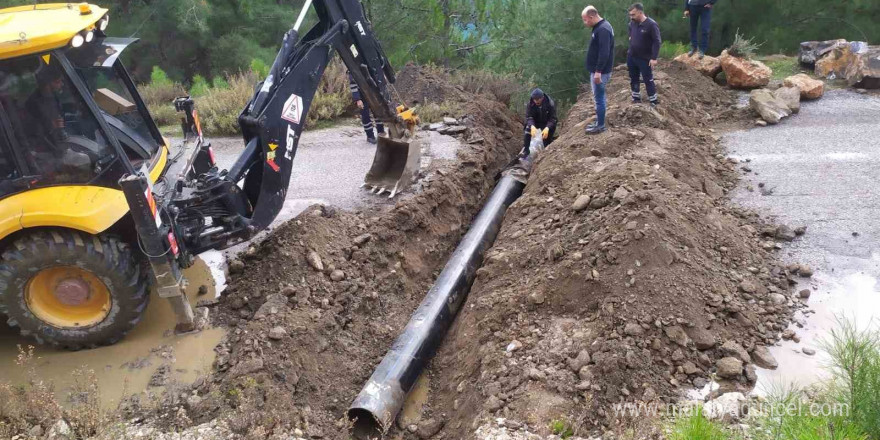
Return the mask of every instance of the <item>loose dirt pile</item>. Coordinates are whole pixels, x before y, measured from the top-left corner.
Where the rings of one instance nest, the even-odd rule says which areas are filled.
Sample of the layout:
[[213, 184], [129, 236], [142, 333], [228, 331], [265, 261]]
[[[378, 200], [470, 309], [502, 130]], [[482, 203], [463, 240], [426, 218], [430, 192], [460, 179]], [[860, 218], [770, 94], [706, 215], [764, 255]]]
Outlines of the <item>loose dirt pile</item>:
[[[219, 306], [213, 312], [214, 322], [230, 326], [230, 335], [219, 347], [214, 375], [198, 382], [192, 389], [173, 394], [164, 404], [162, 426], [181, 428], [221, 418], [232, 432], [248, 438], [347, 438], [347, 408], [415, 309], [493, 186], [492, 178], [519, 148], [520, 124], [504, 105], [482, 96], [465, 96], [436, 73], [424, 74], [419, 67], [408, 66], [401, 72], [398, 90], [406, 100], [415, 100], [427, 90], [438, 99], [456, 99], [467, 112], [460, 119], [470, 130], [463, 136], [483, 138], [481, 142], [460, 147], [458, 161], [429, 171], [420, 184], [420, 193], [402, 196], [393, 207], [357, 213], [341, 212], [329, 207], [315, 206], [273, 232], [271, 236], [230, 264], [231, 280]], [[130, 414], [139, 415], [135, 404]]]
[[[704, 387], [713, 377], [720, 381], [722, 391], [747, 389], [756, 380], [754, 364], [769, 362], [763, 346], [776, 342], [798, 302], [789, 294], [792, 273], [774, 263], [774, 241], [764, 236], [778, 231], [760, 224], [758, 217], [729, 206], [723, 195], [737, 180], [736, 164], [725, 159], [712, 126], [743, 116], [734, 106], [735, 96], [701, 75], [681, 65], [663, 63], [656, 76], [662, 103], [655, 111], [646, 104], [632, 105], [626, 73], [617, 68], [609, 88], [608, 132], [597, 136], [584, 135], [584, 127], [593, 114], [592, 96], [584, 93], [566, 121], [564, 133], [540, 158], [523, 196], [509, 209], [500, 235], [479, 273], [467, 304], [430, 370], [431, 396], [422, 424], [445, 426], [435, 438], [470, 439], [479, 425], [504, 417], [507, 427], [547, 435], [553, 420], [579, 435], [611, 430], [624, 421], [614, 416], [614, 403], [665, 403], [680, 400], [683, 389]], [[649, 426], [644, 417], [629, 422], [637, 428]]]

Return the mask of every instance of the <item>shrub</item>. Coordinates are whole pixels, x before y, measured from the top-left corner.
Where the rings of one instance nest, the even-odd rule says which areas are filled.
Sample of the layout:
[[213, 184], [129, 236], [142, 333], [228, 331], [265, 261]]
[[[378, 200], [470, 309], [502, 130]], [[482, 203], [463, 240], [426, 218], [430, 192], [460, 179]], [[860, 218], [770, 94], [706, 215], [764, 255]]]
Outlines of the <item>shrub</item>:
[[228, 77], [229, 87], [225, 89], [215, 88], [210, 88], [203, 96], [196, 98], [196, 103], [205, 133], [209, 136], [235, 135], [239, 133], [238, 118], [241, 111], [252, 96], [257, 79], [253, 72], [249, 71]]
[[196, 74], [193, 78], [192, 84], [190, 88], [190, 96], [196, 97], [203, 96], [209, 92], [210, 86], [207, 81], [203, 76]]
[[733, 437], [720, 425], [705, 418], [702, 412], [702, 406], [696, 406], [694, 410], [683, 416], [676, 418], [671, 425], [669, 439], [672, 440], [728, 440]]
[[225, 78], [221, 76], [217, 76], [213, 78], [212, 82], [212, 86], [217, 89], [227, 89], [230, 87], [229, 84]]
[[272, 66], [268, 64], [263, 60], [258, 58], [253, 58], [250, 63], [250, 70], [256, 74], [258, 78], [263, 79], [267, 77]]
[[729, 54], [733, 56], [747, 59], [751, 59], [757, 51], [761, 45], [760, 43], [755, 43], [752, 38], [747, 38], [738, 31], [735, 34], [734, 42], [727, 49]]
[[677, 42], [664, 41], [661, 46], [659, 57], [665, 59], [673, 59], [680, 55], [688, 52], [690, 48], [689, 45], [683, 43]]
[[474, 94], [487, 94], [506, 105], [510, 105], [512, 96], [521, 88], [522, 81], [514, 75], [508, 74], [500, 74], [484, 70], [463, 70], [455, 73], [451, 76], [451, 80], [452, 84], [460, 86], [467, 92]]
[[873, 328], [860, 331], [855, 323], [839, 318], [837, 328], [831, 331], [829, 339], [822, 344], [831, 357], [829, 370], [832, 376], [831, 387], [831, 396], [835, 401], [848, 405], [850, 410], [850, 420], [864, 432], [872, 435], [874, 439], [880, 439], [880, 331]]
[[150, 83], [159, 86], [165, 86], [170, 85], [174, 82], [169, 79], [166, 72], [158, 66], [153, 66], [150, 77]]
[[445, 101], [441, 103], [436, 103], [428, 101], [427, 102], [419, 104], [414, 107], [415, 112], [423, 123], [432, 123], [442, 121], [445, 116], [453, 117], [457, 117], [462, 111], [458, 104], [451, 101]]
[[327, 67], [321, 80], [317, 91], [311, 105], [307, 120], [307, 124], [311, 125], [321, 121], [331, 120], [337, 118], [345, 113], [348, 108], [352, 106], [353, 102], [349, 88], [349, 81], [347, 71], [341, 60], [335, 57]]
[[157, 126], [161, 127], [170, 125], [174, 125], [179, 123], [182, 115], [177, 112], [172, 104], [164, 104], [160, 105], [149, 106], [149, 111]]

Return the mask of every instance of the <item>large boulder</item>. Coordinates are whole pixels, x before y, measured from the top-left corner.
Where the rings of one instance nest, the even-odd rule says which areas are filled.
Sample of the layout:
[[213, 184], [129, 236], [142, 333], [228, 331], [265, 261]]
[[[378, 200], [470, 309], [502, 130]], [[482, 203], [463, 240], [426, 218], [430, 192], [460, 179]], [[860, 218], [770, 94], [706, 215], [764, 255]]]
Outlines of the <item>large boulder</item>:
[[813, 78], [806, 74], [799, 74], [788, 77], [784, 81], [784, 85], [787, 87], [796, 87], [800, 90], [801, 98], [804, 99], [817, 99], [823, 96], [824, 92], [824, 82]]
[[782, 87], [772, 92], [776, 100], [783, 102], [793, 114], [799, 113], [800, 107], [800, 90], [796, 87]]
[[810, 67], [814, 67], [817, 61], [836, 48], [844, 45], [848, 42], [844, 39], [836, 39], [838, 40], [816, 41], [809, 41], [800, 43], [799, 62], [802, 64]]
[[759, 61], [746, 59], [737, 57], [731, 55], [725, 50], [719, 58], [723, 70], [726, 76], [728, 85], [733, 88], [744, 89], [755, 89], [768, 85], [773, 71], [767, 66]]
[[851, 63], [846, 69], [845, 76], [848, 84], [853, 87], [868, 89], [873, 89], [880, 88], [880, 46], [871, 46], [867, 47], [863, 47], [860, 51], [855, 53], [855, 56]]
[[706, 76], [714, 79], [722, 70], [720, 59], [706, 55], [701, 59], [697, 56], [688, 56], [688, 54], [682, 54], [677, 57], [674, 60], [693, 68]]
[[856, 57], [861, 53], [867, 50], [867, 43], [861, 42], [850, 42], [836, 47], [818, 60], [815, 65], [814, 73], [818, 76], [831, 79], [845, 77], [848, 69], [855, 61]]
[[749, 104], [752, 109], [761, 116], [761, 118], [770, 124], [777, 124], [782, 119], [791, 115], [791, 110], [786, 102], [776, 97], [771, 91], [764, 89], [757, 89], [750, 92]]

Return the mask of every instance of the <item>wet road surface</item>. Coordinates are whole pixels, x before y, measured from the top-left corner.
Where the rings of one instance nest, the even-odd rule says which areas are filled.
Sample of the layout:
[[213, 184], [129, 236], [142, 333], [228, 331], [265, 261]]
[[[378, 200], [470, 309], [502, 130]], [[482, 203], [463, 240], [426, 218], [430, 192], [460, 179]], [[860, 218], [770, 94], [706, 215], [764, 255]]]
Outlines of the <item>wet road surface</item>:
[[[853, 320], [863, 328], [880, 318], [880, 286], [876, 283], [880, 272], [880, 141], [880, 97], [859, 94], [846, 90], [831, 90], [817, 102], [803, 102], [800, 113], [774, 126], [730, 133], [723, 140], [730, 155], [738, 159], [751, 161], [746, 165], [754, 171], [746, 175], [733, 196], [735, 202], [792, 227], [807, 225], [807, 235], [784, 247], [781, 256], [784, 262], [807, 264], [815, 270], [815, 276], [801, 282], [795, 291], [812, 289], [806, 314], [798, 312], [791, 328], [802, 338], [800, 343], [786, 341], [770, 349], [781, 365], [776, 371], [759, 370], [758, 389], [794, 383], [805, 385], [812, 383], [825, 374], [823, 368], [827, 356], [822, 349], [822, 340], [827, 340], [838, 316]], [[816, 350], [817, 354], [811, 357], [801, 351], [805, 347]]]

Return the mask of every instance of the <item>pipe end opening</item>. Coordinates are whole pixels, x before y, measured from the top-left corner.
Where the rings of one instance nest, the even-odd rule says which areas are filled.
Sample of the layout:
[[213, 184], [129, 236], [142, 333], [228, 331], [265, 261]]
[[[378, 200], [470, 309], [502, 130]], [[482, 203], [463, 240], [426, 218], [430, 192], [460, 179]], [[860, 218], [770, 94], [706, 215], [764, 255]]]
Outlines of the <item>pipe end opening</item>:
[[352, 433], [357, 440], [377, 440], [381, 438], [383, 434], [382, 425], [370, 411], [359, 408], [353, 408], [348, 411], [348, 417], [351, 423], [352, 429]]

